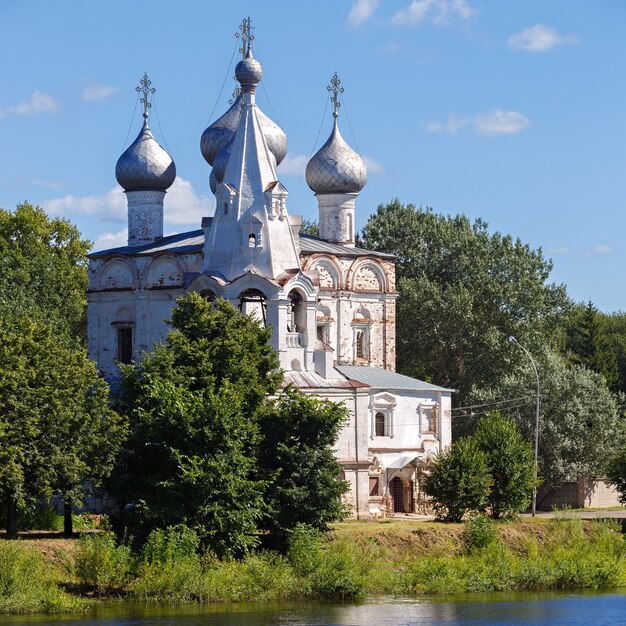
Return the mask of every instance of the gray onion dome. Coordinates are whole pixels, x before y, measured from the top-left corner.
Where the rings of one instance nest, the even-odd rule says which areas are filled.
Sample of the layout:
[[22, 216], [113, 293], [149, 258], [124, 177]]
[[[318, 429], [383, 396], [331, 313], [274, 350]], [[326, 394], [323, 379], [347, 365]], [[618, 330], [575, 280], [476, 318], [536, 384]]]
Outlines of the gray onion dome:
[[236, 131], [240, 117], [242, 108], [241, 101], [241, 96], [239, 96], [228, 110], [219, 118], [205, 129], [201, 137], [200, 147], [202, 155], [209, 165], [213, 165], [215, 157], [220, 151], [233, 137]]
[[125, 191], [166, 191], [173, 183], [176, 177], [176, 170], [175, 165], [171, 157], [158, 143], [152, 134], [147, 121], [147, 116], [145, 116], [144, 123], [139, 134], [135, 140], [120, 157], [117, 162], [115, 171], [116, 179]]
[[257, 107], [259, 119], [261, 123], [262, 131], [269, 149], [275, 157], [277, 165], [284, 160], [288, 150], [288, 141], [287, 136], [283, 130]]
[[212, 176], [214, 177], [217, 184], [222, 183], [225, 175], [230, 158], [233, 145], [233, 137], [220, 151], [216, 156], [213, 163]]
[[209, 178], [209, 182], [210, 188], [213, 194], [216, 192], [218, 183], [215, 177], [213, 170], [212, 170], [210, 175]]
[[263, 70], [261, 63], [253, 57], [250, 49], [249, 48], [246, 57], [237, 63], [235, 70], [235, 78], [241, 85], [243, 92], [249, 92], [253, 93], [257, 84], [262, 80]]
[[363, 188], [367, 181], [367, 170], [363, 160], [345, 141], [341, 135], [335, 118], [332, 133], [326, 142], [307, 164], [305, 175], [307, 183], [312, 190], [317, 194], [350, 193], [357, 193]]

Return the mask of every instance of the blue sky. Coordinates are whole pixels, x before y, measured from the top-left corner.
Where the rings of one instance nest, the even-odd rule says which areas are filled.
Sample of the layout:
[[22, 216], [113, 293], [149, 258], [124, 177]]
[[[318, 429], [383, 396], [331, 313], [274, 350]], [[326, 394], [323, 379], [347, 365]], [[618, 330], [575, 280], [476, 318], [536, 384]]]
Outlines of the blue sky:
[[357, 203], [357, 226], [361, 226], [378, 205], [395, 197], [445, 213], [464, 213], [539, 248], [554, 261], [553, 280], [566, 283], [575, 300], [589, 300], [605, 311], [625, 310], [624, 276], [626, 268], [626, 3], [620, 0], [365, 0], [170, 2], [160, 0], [4, 1], [0, 6], [3, 35], [0, 62], [3, 69], [0, 96], [0, 206], [11, 208], [24, 199], [70, 219], [100, 248], [124, 242], [125, 200], [113, 177], [116, 160], [139, 130], [141, 121], [135, 88], [145, 70], [158, 90], [150, 124], [158, 140], [169, 149], [177, 165], [178, 180], [166, 199], [166, 233], [196, 228], [213, 205], [208, 183], [210, 170], [199, 153], [199, 138], [206, 125], [226, 110], [232, 92], [236, 27], [249, 14], [255, 27], [254, 49], [265, 71], [257, 102], [267, 115], [278, 121], [289, 137], [289, 154], [279, 173], [289, 191], [288, 212], [315, 219], [317, 204], [302, 175], [307, 158], [327, 139], [332, 121], [325, 85], [336, 70], [345, 88], [340, 124], [344, 136], [369, 162], [369, 180]]

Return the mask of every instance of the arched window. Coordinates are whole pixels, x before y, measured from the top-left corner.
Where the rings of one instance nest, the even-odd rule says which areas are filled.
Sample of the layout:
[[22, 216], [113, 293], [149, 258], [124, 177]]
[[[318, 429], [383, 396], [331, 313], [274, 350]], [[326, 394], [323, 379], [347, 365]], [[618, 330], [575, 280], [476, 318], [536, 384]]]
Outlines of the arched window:
[[365, 330], [357, 330], [356, 333], [355, 345], [356, 357], [358, 359], [365, 359]]
[[252, 248], [255, 247], [256, 247], [256, 236], [254, 233], [250, 233], [248, 237], [248, 247]]
[[223, 204], [223, 214], [226, 215], [227, 215], [228, 211], [228, 202], [224, 201]]
[[386, 426], [385, 422], [386, 422], [384, 413], [378, 411], [375, 416], [375, 436], [386, 436]]
[[239, 305], [239, 309], [243, 314], [252, 315], [265, 326], [267, 325], [267, 304], [265, 295], [260, 290], [254, 289], [245, 289], [239, 296], [240, 303]]
[[206, 289], [205, 289], [201, 291], [200, 290], [199, 295], [209, 302], [214, 302], [216, 298], [215, 294], [212, 290]]
[[307, 322], [306, 303], [301, 295], [298, 291], [294, 290], [289, 293], [288, 297], [290, 301], [288, 312], [289, 313], [288, 322], [288, 332], [295, 332], [302, 333], [306, 330]]

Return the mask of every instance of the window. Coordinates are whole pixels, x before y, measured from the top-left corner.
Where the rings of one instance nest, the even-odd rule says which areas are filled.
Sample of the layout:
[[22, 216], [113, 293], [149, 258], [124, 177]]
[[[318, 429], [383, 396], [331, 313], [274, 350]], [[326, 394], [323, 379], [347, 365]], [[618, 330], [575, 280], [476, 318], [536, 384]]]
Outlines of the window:
[[358, 359], [365, 359], [365, 350], [364, 346], [365, 342], [365, 331], [361, 330], [357, 330], [356, 333], [355, 345], [356, 357]]
[[369, 495], [372, 496], [379, 496], [379, 478], [377, 477], [371, 477], [370, 475], [369, 480]]
[[124, 364], [130, 364], [132, 360], [133, 347], [132, 340], [132, 327], [118, 327], [117, 332], [117, 360]]
[[375, 436], [386, 436], [386, 421], [384, 413], [378, 411], [375, 415]]
[[248, 247], [252, 248], [255, 247], [256, 247], [256, 236], [254, 233], [250, 233], [248, 237]]
[[323, 323], [318, 323], [317, 326], [317, 339], [322, 342], [327, 343], [328, 343], [327, 336], [327, 324]]
[[224, 201], [226, 202], [223, 202], [223, 214], [226, 215], [228, 214], [228, 202]]

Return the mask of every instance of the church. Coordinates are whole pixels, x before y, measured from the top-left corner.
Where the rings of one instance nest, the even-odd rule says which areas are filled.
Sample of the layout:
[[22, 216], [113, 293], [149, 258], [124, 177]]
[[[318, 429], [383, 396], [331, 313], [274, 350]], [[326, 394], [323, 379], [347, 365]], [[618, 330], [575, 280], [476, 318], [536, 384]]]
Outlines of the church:
[[381, 512], [391, 514], [424, 512], [419, 478], [430, 459], [451, 443], [451, 390], [395, 373], [395, 308], [396, 300], [394, 256], [355, 247], [355, 204], [368, 178], [364, 161], [344, 140], [339, 130], [340, 81], [335, 73], [328, 87], [333, 107], [333, 127], [327, 140], [306, 166], [306, 181], [318, 200], [319, 237], [300, 233], [302, 217], [290, 215], [287, 208], [288, 189], [278, 180], [277, 167], [287, 154], [287, 137], [283, 130], [257, 107], [254, 96], [263, 74], [262, 65], [253, 55], [250, 19], [241, 24], [242, 56], [234, 72], [240, 86], [234, 104], [200, 135], [201, 154], [211, 168], [210, 185], [215, 197], [215, 215], [204, 217], [197, 230], [164, 237], [164, 199], [177, 174], [173, 160], [154, 138], [149, 126], [150, 97], [154, 90], [146, 74], [139, 85], [144, 121], [138, 136], [117, 161], [115, 173], [128, 201], [128, 245], [91, 253], [89, 261], [88, 314], [88, 351], [110, 383], [119, 378], [118, 363], [130, 363], [168, 336], [167, 321], [178, 297], [194, 290], [208, 299], [223, 298], [273, 330], [272, 341], [284, 373], [284, 383], [324, 399], [347, 404], [351, 419], [342, 431], [335, 451], [351, 490], [345, 497], [353, 515], [361, 519]]

